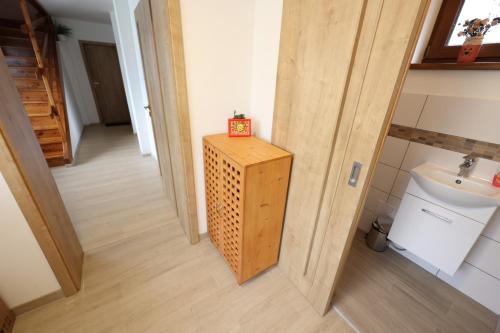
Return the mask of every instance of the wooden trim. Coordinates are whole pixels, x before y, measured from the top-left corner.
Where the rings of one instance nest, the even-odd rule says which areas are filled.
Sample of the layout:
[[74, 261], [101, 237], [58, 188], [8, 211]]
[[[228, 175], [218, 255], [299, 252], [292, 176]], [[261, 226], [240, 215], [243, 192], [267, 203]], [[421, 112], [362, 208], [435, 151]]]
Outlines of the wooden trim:
[[192, 244], [199, 242], [198, 224], [192, 147], [185, 66], [180, 4], [180, 0], [150, 0], [157, 55], [161, 85], [164, 92], [163, 99], [167, 124], [167, 131], [172, 163], [172, 169], [175, 175], [174, 179], [177, 207], [182, 227], [188, 238]]
[[62, 298], [64, 298], [64, 294], [62, 290], [58, 290], [51, 293], [26, 303], [17, 306], [12, 309], [15, 315], [19, 316], [20, 315], [26, 313], [42, 306], [50, 303]]
[[13, 329], [16, 317], [13, 311], [9, 309], [7, 305], [5, 304], [1, 298], [0, 299], [0, 332], [3, 333], [11, 333]]
[[477, 62], [475, 63], [429, 63], [411, 64], [410, 67], [411, 70], [500, 70], [500, 62]]
[[2, 52], [0, 52], [0, 169], [15, 198], [57, 279], [65, 295], [69, 296], [77, 292], [81, 284], [83, 257], [83, 252], [53, 177], [48, 167], [43, 154], [20, 99], [13, 80], [10, 75]]

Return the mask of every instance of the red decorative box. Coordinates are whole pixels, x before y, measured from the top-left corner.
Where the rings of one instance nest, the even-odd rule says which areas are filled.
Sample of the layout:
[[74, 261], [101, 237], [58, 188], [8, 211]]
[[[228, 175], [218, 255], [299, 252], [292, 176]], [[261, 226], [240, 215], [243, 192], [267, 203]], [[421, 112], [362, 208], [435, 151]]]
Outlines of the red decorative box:
[[228, 136], [231, 137], [249, 137], [252, 135], [251, 124], [251, 119], [231, 118], [233, 119], [228, 119]]

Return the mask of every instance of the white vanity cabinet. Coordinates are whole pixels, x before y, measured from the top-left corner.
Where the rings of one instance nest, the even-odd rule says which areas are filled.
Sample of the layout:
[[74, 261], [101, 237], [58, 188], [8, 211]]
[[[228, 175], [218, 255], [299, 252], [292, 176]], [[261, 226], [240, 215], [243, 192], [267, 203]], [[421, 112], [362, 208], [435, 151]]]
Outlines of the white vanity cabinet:
[[442, 201], [436, 200], [425, 192], [415, 179], [411, 179], [396, 216], [388, 237], [393, 242], [446, 273], [450, 275], [454, 275], [481, 234], [489, 219], [494, 211], [491, 207], [478, 208], [468, 211], [452, 205], [448, 205]]

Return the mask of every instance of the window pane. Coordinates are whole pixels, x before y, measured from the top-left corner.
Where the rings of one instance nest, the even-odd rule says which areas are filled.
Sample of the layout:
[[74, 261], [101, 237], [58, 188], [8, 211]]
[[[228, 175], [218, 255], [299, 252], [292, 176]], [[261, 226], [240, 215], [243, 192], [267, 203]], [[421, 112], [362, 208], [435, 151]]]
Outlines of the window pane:
[[[459, 37], [457, 35], [463, 28], [463, 24], [465, 21], [477, 18], [482, 19], [488, 18], [492, 19], [500, 16], [500, 0], [466, 0], [461, 11], [447, 45], [450, 46], [455, 46], [462, 45], [465, 40], [465, 36]], [[496, 43], [500, 43], [500, 25], [492, 26], [485, 36], [483, 43], [485, 44]]]

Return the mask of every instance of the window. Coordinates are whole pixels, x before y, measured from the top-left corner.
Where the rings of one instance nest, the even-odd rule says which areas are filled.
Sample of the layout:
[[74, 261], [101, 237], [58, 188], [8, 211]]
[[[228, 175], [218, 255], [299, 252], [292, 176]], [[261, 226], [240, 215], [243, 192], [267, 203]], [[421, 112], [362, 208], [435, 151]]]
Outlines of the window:
[[[458, 37], [458, 32], [463, 28], [462, 25], [467, 19], [481, 18], [488, 18], [492, 19], [500, 16], [500, 0], [443, 0], [443, 2], [432, 33], [429, 44], [423, 59], [423, 63], [452, 63], [456, 62], [460, 47], [463, 44], [465, 37]], [[500, 62], [500, 26], [493, 26], [486, 35], [477, 62]]]

